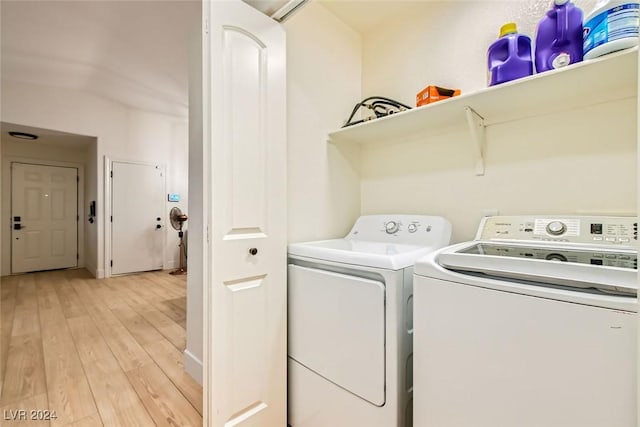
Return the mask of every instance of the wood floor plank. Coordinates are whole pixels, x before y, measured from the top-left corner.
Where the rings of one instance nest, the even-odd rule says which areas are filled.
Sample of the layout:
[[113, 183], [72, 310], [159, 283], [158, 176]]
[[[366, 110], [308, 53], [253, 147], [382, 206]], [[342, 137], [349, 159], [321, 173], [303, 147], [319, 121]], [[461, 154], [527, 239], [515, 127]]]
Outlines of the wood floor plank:
[[119, 289], [125, 289], [129, 292], [132, 292], [142, 298], [145, 302], [147, 304], [163, 300], [162, 298], [152, 291], [153, 283], [150, 284], [147, 280], [144, 280], [142, 276], [133, 276], [129, 277], [123, 277], [117, 278], [108, 282]]
[[182, 352], [178, 351], [172, 344], [165, 340], [150, 344], [145, 344], [145, 348], [149, 354], [167, 376], [183, 394], [196, 409], [202, 415], [202, 387], [188, 374], [184, 371], [183, 356]]
[[84, 418], [66, 426], [67, 427], [102, 427], [103, 425], [102, 421], [98, 413], [91, 416]]
[[184, 351], [186, 344], [186, 336], [183, 328], [168, 317], [152, 307], [146, 306], [138, 306], [133, 308], [150, 323], [154, 325], [159, 332], [180, 351]]
[[127, 372], [126, 374], [137, 393], [141, 398], [146, 408], [158, 426], [183, 426], [185, 427], [202, 425], [202, 417], [190, 403], [185, 398], [159, 367], [155, 364], [150, 364], [132, 371]]
[[[157, 294], [148, 291], [147, 286], [134, 285], [131, 281], [111, 281], [106, 284], [116, 291], [129, 306], [134, 308], [139, 307], [147, 307], [151, 306], [172, 320], [177, 324], [184, 323], [186, 326], [186, 313], [180, 311], [180, 307], [167, 307], [166, 300], [162, 300]], [[169, 334], [173, 331], [167, 331]], [[181, 326], [185, 330], [185, 326]], [[176, 342], [180, 342], [178, 339]]]
[[45, 370], [49, 402], [49, 406], [57, 410], [58, 418], [52, 421], [51, 425], [67, 425], [98, 412], [80, 359], [55, 289], [63, 283], [65, 277], [57, 276], [51, 281], [36, 279], [39, 308], [39, 313]]
[[65, 282], [54, 288], [56, 292], [62, 308], [63, 314], [67, 319], [84, 315], [86, 314], [86, 310], [79, 297], [69, 282]]
[[[30, 427], [41, 427], [50, 426], [49, 419], [44, 419], [46, 414], [44, 413], [39, 418], [38, 413], [32, 414], [31, 410], [54, 411], [56, 410], [48, 407], [47, 397], [47, 393], [40, 393], [29, 398], [8, 404], [4, 404], [0, 407], [0, 411], [3, 415], [0, 419], [0, 426], [5, 427], [17, 427], [21, 426]], [[58, 416], [57, 414], [48, 413], [48, 415]]]
[[159, 341], [164, 338], [163, 337], [154, 326], [145, 319], [129, 306], [122, 306], [112, 310], [112, 311], [119, 319], [136, 340], [138, 342], [142, 344]]
[[105, 282], [105, 285], [110, 287], [114, 290], [117, 291], [121, 299], [127, 302], [130, 306], [141, 305], [146, 305], [150, 304], [150, 301], [131, 289], [129, 285], [125, 282], [119, 282], [111, 280]]
[[9, 346], [12, 332], [16, 301], [17, 285], [17, 280], [10, 277], [0, 279], [0, 403], [2, 400], [2, 389]]
[[119, 367], [115, 368], [112, 362], [95, 361], [84, 366], [96, 401], [102, 422], [107, 426], [154, 426], [153, 421], [124, 373]]
[[[155, 280], [156, 284], [156, 289], [159, 291], [165, 291], [161, 294], [164, 298], [162, 299], [174, 299], [184, 297], [186, 296], [186, 291], [178, 287], [173, 281], [170, 277], [164, 277], [169, 275], [162, 275]], [[149, 277], [148, 280], [152, 280]]]
[[[143, 304], [139, 304], [137, 299], [142, 294], [146, 294], [146, 291], [140, 290], [136, 292], [133, 287], [128, 285], [129, 282], [120, 280], [118, 284], [110, 281], [111, 290], [116, 290], [120, 288], [119, 295], [123, 295], [122, 299], [149, 323], [153, 325], [156, 329], [178, 349], [182, 352], [186, 345], [186, 337], [185, 328], [176, 323], [170, 318], [155, 308], [155, 304], [149, 304], [148, 300]], [[157, 298], [157, 296], [148, 296], [147, 298]]]
[[148, 283], [149, 283], [149, 289], [157, 295], [163, 300], [176, 298], [186, 295], [182, 290], [175, 286], [171, 275], [164, 272], [154, 272], [149, 275], [145, 275], [142, 279]]
[[122, 300], [120, 297], [119, 293], [115, 291], [105, 284], [113, 279], [108, 279], [101, 281], [95, 281], [91, 283], [91, 288], [93, 292], [94, 298], [96, 298], [100, 301], [103, 306], [109, 309], [117, 308], [123, 304]]
[[[128, 371], [139, 367], [150, 362], [149, 356], [135, 339], [127, 330], [113, 313], [112, 311], [105, 307], [102, 307], [96, 304], [89, 314], [92, 319], [98, 328], [109, 348], [124, 371]], [[90, 295], [83, 297], [94, 301], [94, 295]], [[94, 283], [94, 288], [98, 293], [98, 288]]]
[[186, 278], [170, 276], [164, 271], [109, 279], [93, 279], [85, 269], [28, 274], [3, 279], [0, 288], [0, 346], [0, 397], [2, 406], [57, 410], [58, 419], [52, 421], [51, 426], [104, 426], [202, 425], [202, 387], [184, 372], [182, 351], [184, 347], [186, 314]]
[[186, 298], [174, 298], [174, 299], [162, 301], [154, 304], [154, 307], [178, 324], [181, 324], [182, 322], [186, 322]]
[[42, 346], [40, 334], [31, 334], [12, 337], [9, 348], [5, 371], [5, 375], [3, 384], [2, 403], [7, 404], [24, 400], [46, 392], [46, 384], [44, 367]]
[[33, 277], [25, 276], [19, 276], [15, 300], [14, 316], [11, 336], [29, 335], [39, 333], [38, 310], [38, 304], [36, 296], [36, 286]]
[[[67, 322], [75, 344], [79, 357], [83, 364], [87, 364], [93, 362], [103, 359], [108, 355], [112, 353], [91, 317], [85, 315], [68, 319]], [[117, 361], [113, 358], [116, 367], [118, 366]]]
[[48, 385], [48, 399], [49, 407], [56, 410], [57, 418], [51, 420], [51, 426], [65, 426], [86, 418], [97, 413], [98, 410], [86, 376], [84, 374], [80, 379], [72, 381], [68, 381], [62, 386]]

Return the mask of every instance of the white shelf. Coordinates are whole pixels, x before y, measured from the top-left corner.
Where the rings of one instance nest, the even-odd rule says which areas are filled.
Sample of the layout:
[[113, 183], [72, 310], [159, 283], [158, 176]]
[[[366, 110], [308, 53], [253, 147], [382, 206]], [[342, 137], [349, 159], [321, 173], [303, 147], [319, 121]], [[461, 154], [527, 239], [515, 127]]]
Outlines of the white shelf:
[[335, 144], [391, 144], [407, 138], [438, 133], [454, 128], [469, 126], [471, 146], [477, 154], [476, 173], [482, 175], [484, 168], [483, 163], [484, 127], [500, 123], [547, 114], [618, 100], [637, 97], [638, 47], [576, 64], [565, 68], [538, 74], [399, 113], [338, 130], [329, 134], [329, 142]]

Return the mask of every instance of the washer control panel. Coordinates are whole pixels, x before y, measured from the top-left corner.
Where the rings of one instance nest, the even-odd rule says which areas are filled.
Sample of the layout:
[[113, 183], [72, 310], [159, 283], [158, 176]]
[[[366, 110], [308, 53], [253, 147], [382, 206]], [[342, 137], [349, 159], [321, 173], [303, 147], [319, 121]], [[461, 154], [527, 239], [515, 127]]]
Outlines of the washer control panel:
[[483, 218], [476, 236], [476, 240], [489, 240], [540, 241], [608, 245], [635, 246], [637, 239], [637, 217], [606, 217], [584, 216], [496, 216]]
[[632, 269], [637, 269], [637, 253], [626, 248], [623, 250], [617, 251], [613, 249], [588, 248], [580, 249], [549, 247], [521, 246], [512, 245], [501, 243], [485, 243], [483, 242], [460, 251], [460, 253], [478, 254], [502, 257], [530, 259], [567, 262]]

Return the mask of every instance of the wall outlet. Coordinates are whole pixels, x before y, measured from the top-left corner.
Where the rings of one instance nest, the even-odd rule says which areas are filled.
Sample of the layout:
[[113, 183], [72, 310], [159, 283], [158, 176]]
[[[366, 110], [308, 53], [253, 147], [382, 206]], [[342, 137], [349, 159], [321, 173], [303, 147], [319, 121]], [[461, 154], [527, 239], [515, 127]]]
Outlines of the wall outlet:
[[494, 216], [498, 216], [499, 214], [499, 210], [497, 209], [482, 209], [481, 212], [482, 217]]

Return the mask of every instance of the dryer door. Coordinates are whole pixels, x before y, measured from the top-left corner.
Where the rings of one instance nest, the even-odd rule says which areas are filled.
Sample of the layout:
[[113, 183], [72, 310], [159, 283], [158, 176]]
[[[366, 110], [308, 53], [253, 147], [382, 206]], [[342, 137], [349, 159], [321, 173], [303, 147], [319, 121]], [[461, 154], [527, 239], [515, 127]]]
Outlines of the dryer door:
[[335, 384], [377, 406], [385, 404], [385, 288], [382, 282], [322, 270], [289, 265], [288, 270], [288, 352], [290, 357]]

